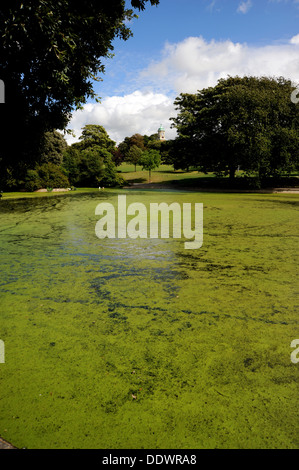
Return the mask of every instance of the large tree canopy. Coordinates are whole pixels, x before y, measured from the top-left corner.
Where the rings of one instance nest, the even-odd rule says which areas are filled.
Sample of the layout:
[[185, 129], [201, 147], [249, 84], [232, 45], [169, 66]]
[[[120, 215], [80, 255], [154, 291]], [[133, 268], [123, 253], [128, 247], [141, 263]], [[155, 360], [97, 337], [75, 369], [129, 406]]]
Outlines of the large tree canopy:
[[122, 179], [117, 175], [117, 170], [113, 161], [113, 153], [115, 149], [115, 142], [111, 140], [105, 129], [99, 125], [86, 125], [82, 130], [80, 141], [73, 144], [67, 148], [64, 152], [62, 167], [66, 173], [69, 179], [71, 185], [90, 186], [114, 186], [122, 184]]
[[[62, 0], [2, 0], [0, 14], [0, 78], [5, 82], [5, 104], [0, 107], [2, 118], [0, 159], [8, 164], [16, 167], [16, 162], [36, 160], [40, 152], [41, 141], [43, 133], [55, 129], [64, 129], [69, 121], [71, 111], [86, 102], [86, 98], [95, 98], [92, 81], [104, 72], [103, 59], [110, 56], [113, 49], [112, 41], [116, 37], [126, 40], [132, 35], [131, 31], [126, 24], [134, 15], [134, 10], [126, 8], [124, 0]], [[147, 2], [156, 6], [160, 0], [131, 0], [132, 7], [138, 10], [143, 10]], [[13, 131], [18, 136], [12, 145], [10, 137]]]
[[278, 174], [283, 171], [289, 171], [298, 167], [299, 159], [299, 107], [290, 100], [293, 87], [290, 81], [283, 78], [278, 79], [263, 77], [230, 77], [226, 79], [221, 79], [216, 86], [201, 90], [196, 94], [181, 94], [174, 103], [179, 111], [177, 118], [172, 118], [178, 131], [178, 137], [175, 141], [172, 151], [175, 167], [185, 168], [189, 166], [195, 166], [204, 171], [228, 174], [233, 178], [238, 167], [248, 172], [256, 172], [260, 178]]

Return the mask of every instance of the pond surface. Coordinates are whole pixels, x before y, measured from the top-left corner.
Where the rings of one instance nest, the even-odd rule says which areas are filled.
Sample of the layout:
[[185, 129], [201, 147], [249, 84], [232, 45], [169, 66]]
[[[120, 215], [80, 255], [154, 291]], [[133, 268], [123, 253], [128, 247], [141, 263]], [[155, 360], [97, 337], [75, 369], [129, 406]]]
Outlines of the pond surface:
[[298, 391], [299, 365], [290, 361], [290, 342], [299, 336], [296, 304], [298, 267], [298, 196], [286, 195], [223, 194], [145, 191], [129, 193], [123, 190], [118, 194], [126, 194], [128, 203], [141, 202], [147, 205], [151, 202], [198, 202], [204, 204], [204, 244], [199, 250], [185, 250], [182, 239], [100, 239], [95, 236], [96, 204], [107, 202], [117, 205], [117, 192], [0, 201], [0, 245], [1, 249], [0, 310], [0, 338], [5, 342], [5, 364], [0, 364], [0, 436], [19, 447], [35, 448], [180, 449], [221, 448], [298, 448]]

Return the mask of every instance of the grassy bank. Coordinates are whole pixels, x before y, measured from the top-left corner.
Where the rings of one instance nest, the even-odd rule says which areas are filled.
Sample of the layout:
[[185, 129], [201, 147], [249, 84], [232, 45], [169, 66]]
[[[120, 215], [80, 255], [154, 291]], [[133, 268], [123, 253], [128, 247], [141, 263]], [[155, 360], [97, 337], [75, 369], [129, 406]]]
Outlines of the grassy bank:
[[[179, 170], [175, 171], [172, 166], [162, 165], [157, 169], [152, 171], [151, 176], [151, 183], [159, 185], [162, 184], [166, 187], [200, 189], [221, 189], [225, 190], [234, 189], [246, 190], [247, 189], [251, 190], [264, 188], [287, 187], [299, 187], [299, 179], [297, 174], [276, 178], [269, 178], [262, 183], [262, 187], [255, 177], [246, 178], [242, 171], [237, 172], [233, 182], [227, 177], [218, 177], [211, 173], [206, 174], [195, 171], [185, 171]], [[137, 166], [136, 171], [133, 165], [123, 164], [118, 167], [118, 170], [129, 185], [149, 183], [149, 177], [148, 172]]]
[[35, 198], [54, 197], [60, 195], [70, 195], [72, 196], [78, 194], [98, 193], [100, 189], [96, 188], [76, 188], [78, 189], [72, 191], [58, 192], [53, 191], [41, 192], [36, 191], [34, 192], [18, 191], [4, 192], [2, 193], [2, 197], [0, 200], [3, 199], [27, 198]]

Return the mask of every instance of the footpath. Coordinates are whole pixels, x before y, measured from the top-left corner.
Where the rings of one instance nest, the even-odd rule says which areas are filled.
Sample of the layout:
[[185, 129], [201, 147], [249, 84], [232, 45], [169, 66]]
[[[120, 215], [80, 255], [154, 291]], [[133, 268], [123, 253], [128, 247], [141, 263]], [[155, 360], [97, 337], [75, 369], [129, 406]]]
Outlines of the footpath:
[[14, 449], [16, 448], [9, 443], [0, 438], [0, 449]]

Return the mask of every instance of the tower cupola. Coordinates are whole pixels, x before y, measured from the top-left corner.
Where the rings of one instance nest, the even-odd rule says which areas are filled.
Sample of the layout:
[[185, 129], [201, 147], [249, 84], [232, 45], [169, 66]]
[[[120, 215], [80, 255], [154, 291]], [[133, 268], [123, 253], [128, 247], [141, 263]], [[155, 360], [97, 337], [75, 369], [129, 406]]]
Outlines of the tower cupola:
[[161, 124], [158, 130], [158, 137], [160, 141], [164, 141], [165, 139], [165, 130], [163, 126], [161, 125], [163, 124]]

